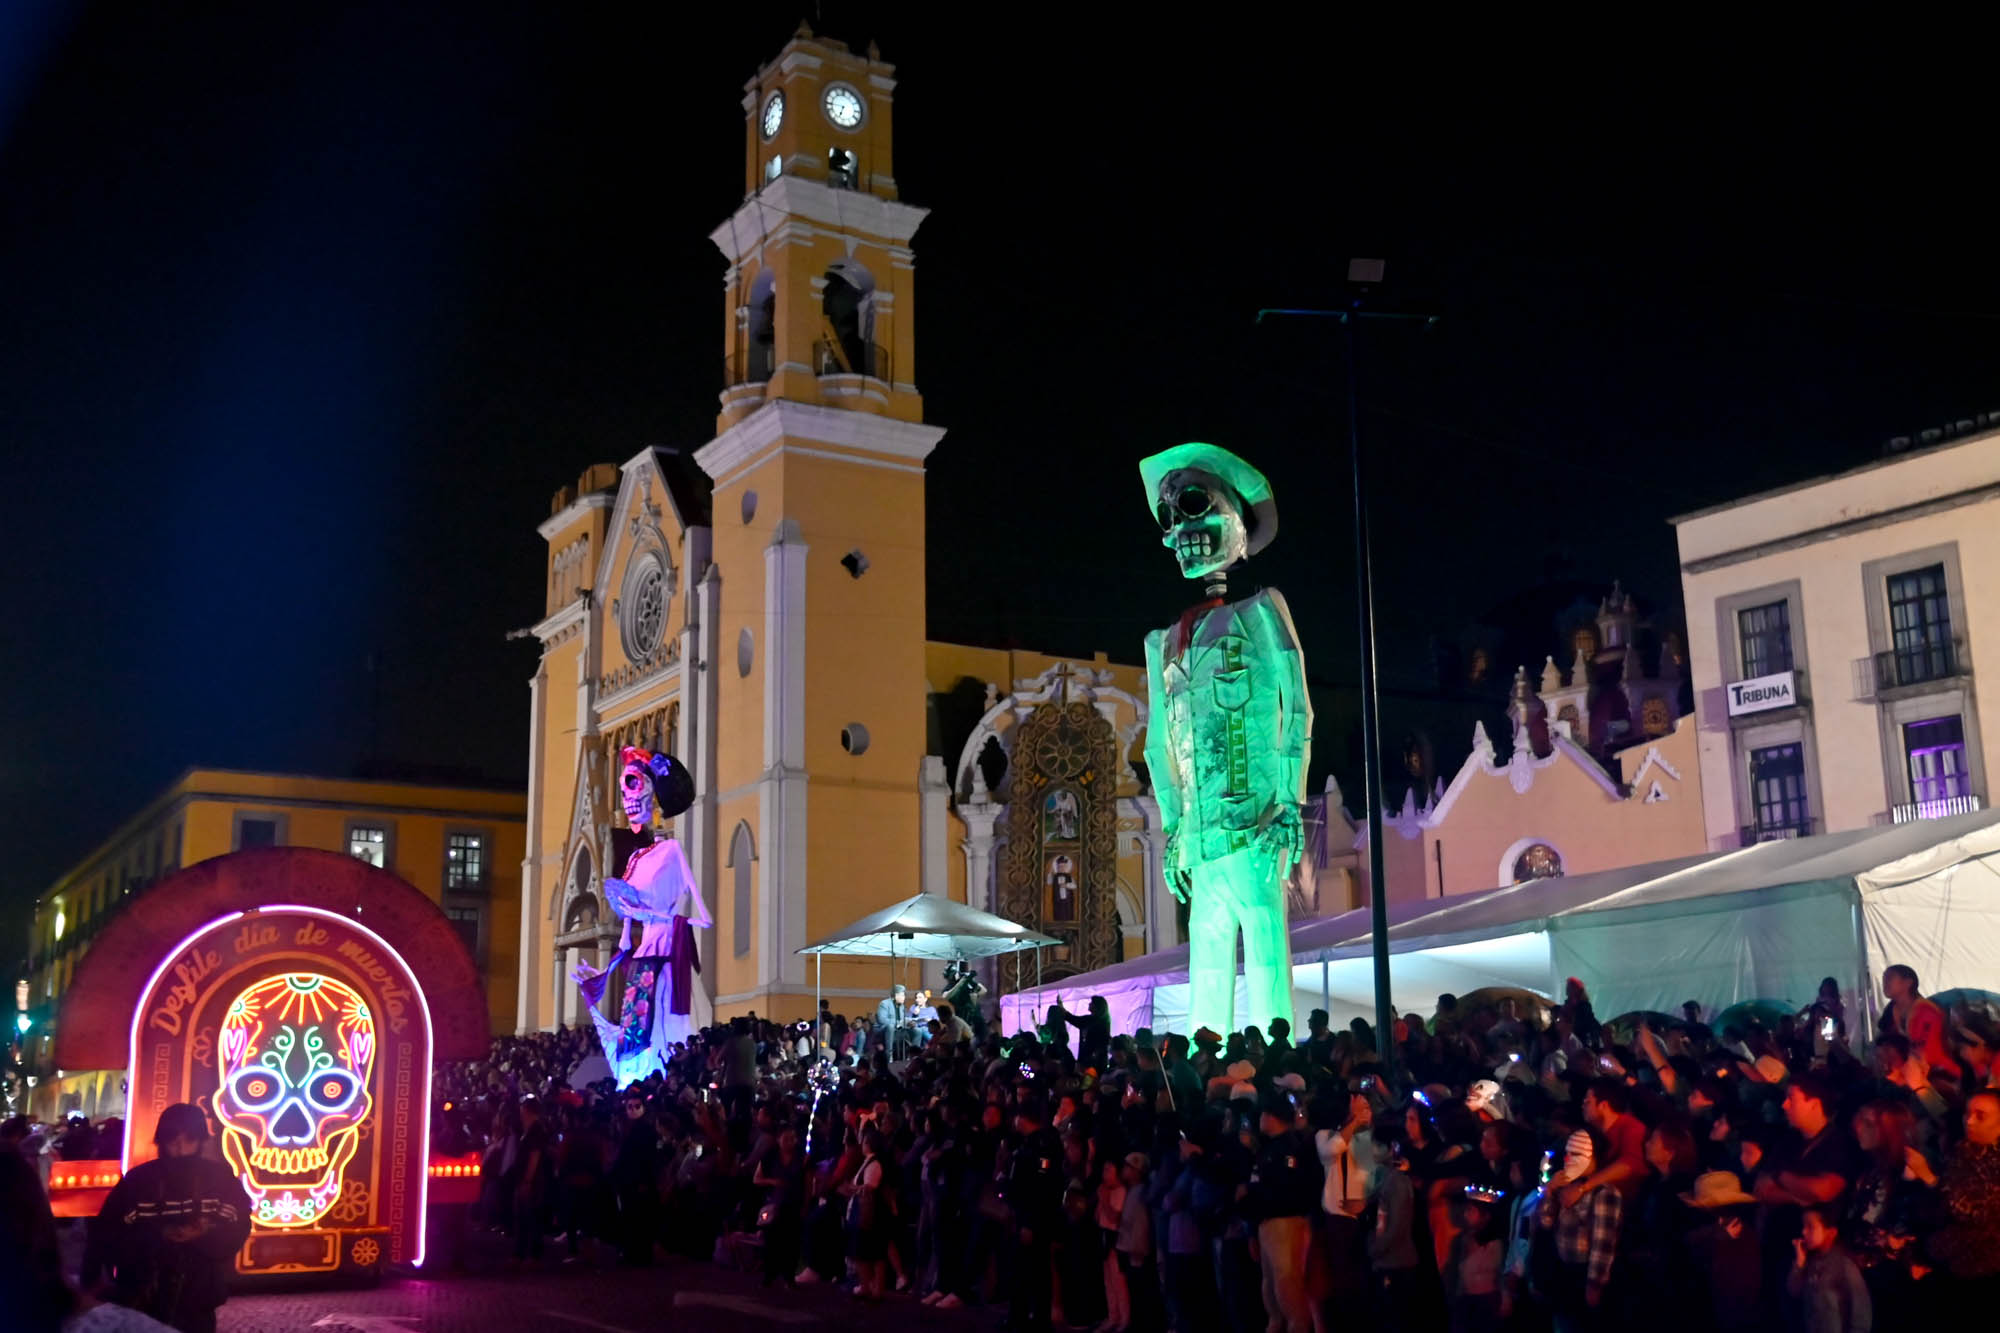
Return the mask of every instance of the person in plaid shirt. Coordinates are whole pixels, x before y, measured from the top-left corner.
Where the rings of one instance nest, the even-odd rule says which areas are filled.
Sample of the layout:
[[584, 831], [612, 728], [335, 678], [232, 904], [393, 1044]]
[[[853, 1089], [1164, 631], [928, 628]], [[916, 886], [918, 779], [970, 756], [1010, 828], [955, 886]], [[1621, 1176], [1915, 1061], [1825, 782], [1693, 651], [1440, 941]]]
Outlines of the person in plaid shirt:
[[1596, 1155], [1592, 1134], [1578, 1129], [1567, 1141], [1563, 1170], [1550, 1184], [1555, 1188], [1538, 1211], [1540, 1226], [1554, 1229], [1558, 1263], [1548, 1295], [1558, 1333], [1599, 1327], [1603, 1294], [1612, 1271], [1623, 1214], [1623, 1199], [1615, 1187], [1595, 1184], [1563, 1206], [1560, 1186], [1583, 1180], [1591, 1174]]

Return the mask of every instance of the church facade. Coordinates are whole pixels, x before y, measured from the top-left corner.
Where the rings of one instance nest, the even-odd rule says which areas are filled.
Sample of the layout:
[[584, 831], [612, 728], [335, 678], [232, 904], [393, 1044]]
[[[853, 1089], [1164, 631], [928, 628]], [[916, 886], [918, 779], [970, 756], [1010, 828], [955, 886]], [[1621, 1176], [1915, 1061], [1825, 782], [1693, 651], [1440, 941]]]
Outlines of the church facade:
[[[520, 883], [517, 1030], [587, 1022], [571, 970], [608, 963], [620, 935], [602, 888], [635, 849], [617, 804], [618, 749], [633, 744], [676, 754], [694, 773], [695, 803], [672, 822], [715, 920], [700, 936], [695, 1022], [749, 1012], [789, 1020], [808, 1015], [818, 986], [845, 1013], [867, 1012], [893, 980], [934, 984], [938, 970], [874, 959], [829, 958], [823, 971], [797, 952], [853, 920], [919, 892], [946, 895], [1055, 936], [1056, 946], [983, 967], [996, 993], [1080, 973], [1182, 942], [1185, 916], [1160, 871], [1165, 838], [1142, 764], [1148, 714], [1143, 667], [926, 640], [926, 461], [947, 434], [926, 420], [917, 378], [915, 238], [927, 213], [901, 198], [893, 164], [894, 67], [802, 30], [744, 86], [744, 202], [710, 234], [724, 261], [719, 402], [714, 437], [694, 448], [643, 448], [621, 463], [596, 463], [556, 493], [538, 532], [548, 548], [540, 662], [531, 682], [528, 817]], [[1483, 737], [1451, 786], [1429, 782], [1390, 817], [1385, 849], [1391, 897], [1428, 896], [1669, 855], [1700, 828], [1691, 735], [1678, 713], [1679, 645], [1663, 645], [1644, 670], [1631, 601], [1615, 588], [1567, 675], [1548, 663], [1537, 691], [1522, 672], [1514, 701], [1516, 746], [1505, 761]], [[1292, 919], [1341, 913], [1367, 900], [1365, 835], [1330, 779], [1305, 809], [1306, 857], [1287, 886]]]
[[[745, 202], [710, 234], [726, 262], [721, 338], [725, 372], [714, 438], [688, 452], [648, 447], [620, 464], [596, 464], [556, 494], [539, 532], [548, 547], [545, 617], [533, 628], [543, 653], [531, 686], [529, 827], [522, 873], [517, 1027], [524, 1032], [584, 1020], [570, 969], [609, 960], [619, 930], [601, 891], [632, 851], [613, 787], [621, 745], [666, 749], [693, 769], [697, 801], [673, 823], [716, 918], [702, 940], [696, 1021], [745, 1012], [795, 1019], [810, 1012], [818, 976], [797, 950], [860, 916], [917, 892], [941, 893], [1046, 929], [1064, 941], [1041, 961], [1058, 975], [1175, 942], [1174, 914], [1159, 885], [1157, 817], [1132, 765], [1145, 723], [1139, 668], [927, 642], [925, 631], [925, 461], [946, 432], [926, 421], [916, 379], [914, 239], [926, 211], [900, 199], [892, 155], [893, 66], [802, 29], [744, 88]], [[974, 729], [995, 785], [979, 787], [961, 757], [949, 768], [939, 713], [969, 693], [980, 702]], [[824, 991], [853, 1012], [886, 991], [888, 961], [828, 959]]]

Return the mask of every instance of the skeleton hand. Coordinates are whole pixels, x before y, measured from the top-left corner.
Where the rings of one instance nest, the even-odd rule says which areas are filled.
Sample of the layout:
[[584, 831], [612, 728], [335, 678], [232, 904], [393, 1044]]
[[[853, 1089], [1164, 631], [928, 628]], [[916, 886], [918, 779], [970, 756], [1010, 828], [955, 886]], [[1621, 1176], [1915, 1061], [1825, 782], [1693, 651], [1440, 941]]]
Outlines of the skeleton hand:
[[1289, 803], [1284, 803], [1277, 806], [1262, 833], [1266, 849], [1279, 860], [1280, 868], [1287, 871], [1302, 859], [1304, 848], [1304, 833], [1300, 807]]
[[1183, 903], [1190, 902], [1191, 878], [1183, 862], [1179, 832], [1168, 832], [1163, 853], [1163, 870], [1170, 888], [1177, 900]]

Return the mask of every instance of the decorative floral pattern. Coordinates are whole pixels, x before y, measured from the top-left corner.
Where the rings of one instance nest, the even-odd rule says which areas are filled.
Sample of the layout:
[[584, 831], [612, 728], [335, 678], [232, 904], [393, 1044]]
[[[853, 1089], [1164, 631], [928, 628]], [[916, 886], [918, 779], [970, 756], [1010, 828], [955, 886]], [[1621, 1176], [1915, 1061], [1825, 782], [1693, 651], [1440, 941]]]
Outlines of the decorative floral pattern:
[[[1073, 701], [1038, 705], [1018, 727], [1011, 755], [1007, 833], [997, 877], [999, 912], [1010, 919], [1033, 924], [1065, 941], [1067, 948], [1052, 951], [1057, 964], [1043, 974], [1047, 979], [1116, 962], [1122, 953], [1116, 910], [1117, 839], [1116, 778], [1120, 742], [1116, 731], [1091, 702]], [[1062, 844], [1076, 864], [1077, 896], [1073, 917], [1056, 922], [1046, 915], [1044, 803], [1058, 784], [1073, 794], [1081, 815], [1080, 839]], [[1003, 990], [1035, 984], [1034, 959], [1024, 952], [1002, 962]]]
[[327, 1212], [327, 1219], [340, 1224], [352, 1224], [366, 1217], [371, 1202], [369, 1188], [366, 1181], [348, 1178], [344, 1183], [339, 1197]]
[[354, 1242], [350, 1249], [350, 1258], [357, 1265], [364, 1267], [373, 1266], [380, 1258], [380, 1247], [374, 1239], [369, 1237], [362, 1237]]

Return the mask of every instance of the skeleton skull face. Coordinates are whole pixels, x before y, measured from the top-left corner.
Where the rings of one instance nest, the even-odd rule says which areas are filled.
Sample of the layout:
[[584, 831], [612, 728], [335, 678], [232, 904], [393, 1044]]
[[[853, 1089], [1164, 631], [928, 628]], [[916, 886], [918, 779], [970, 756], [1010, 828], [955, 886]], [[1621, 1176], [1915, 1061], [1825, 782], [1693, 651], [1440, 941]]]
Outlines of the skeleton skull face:
[[652, 820], [655, 797], [652, 774], [644, 764], [634, 760], [624, 764], [620, 781], [621, 801], [630, 828], [636, 832], [646, 827]]
[[231, 1002], [220, 1035], [220, 1085], [214, 1097], [215, 1114], [223, 1126], [221, 1148], [251, 1198], [254, 1221], [263, 1226], [280, 1228], [317, 1226], [340, 1194], [344, 1170], [358, 1147], [360, 1127], [372, 1111], [370, 1083], [376, 1036], [373, 1018], [362, 996], [340, 981], [316, 974], [282, 974], [254, 983]]
[[1163, 530], [1162, 544], [1175, 553], [1184, 577], [1196, 579], [1227, 569], [1247, 557], [1248, 535], [1242, 504], [1233, 489], [1212, 474], [1194, 469], [1177, 469], [1162, 478], [1156, 500], [1156, 514]]

